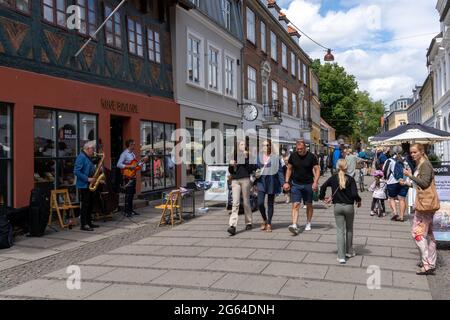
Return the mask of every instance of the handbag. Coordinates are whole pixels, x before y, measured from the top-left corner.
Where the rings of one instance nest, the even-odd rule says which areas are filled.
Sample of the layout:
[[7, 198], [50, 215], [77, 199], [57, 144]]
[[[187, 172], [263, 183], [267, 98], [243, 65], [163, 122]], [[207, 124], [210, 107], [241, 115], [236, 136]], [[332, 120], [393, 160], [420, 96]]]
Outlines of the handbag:
[[332, 204], [333, 199], [339, 189], [340, 188], [337, 188], [330, 198], [325, 199], [324, 202], [326, 205], [331, 206]]
[[437, 192], [434, 177], [432, 183], [429, 188], [425, 189], [418, 187], [417, 188], [415, 206], [416, 210], [422, 213], [429, 214], [433, 214], [437, 212], [440, 208], [440, 203]]

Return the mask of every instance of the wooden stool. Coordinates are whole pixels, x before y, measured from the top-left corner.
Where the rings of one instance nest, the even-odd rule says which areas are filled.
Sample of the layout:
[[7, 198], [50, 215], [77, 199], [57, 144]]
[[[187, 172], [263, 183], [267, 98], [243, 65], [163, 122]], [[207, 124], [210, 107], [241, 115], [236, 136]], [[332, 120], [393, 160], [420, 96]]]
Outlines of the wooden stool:
[[[71, 228], [71, 226], [76, 225], [76, 220], [74, 212], [74, 209], [78, 209], [81, 207], [77, 205], [72, 205], [69, 194], [68, 189], [63, 189], [59, 190], [51, 190], [50, 207], [50, 213], [49, 218], [48, 225], [51, 225], [52, 221], [52, 217], [54, 212], [57, 214], [60, 226], [62, 229], [67, 228]], [[69, 214], [69, 218], [74, 222], [72, 223], [70, 221], [66, 225], [63, 218], [65, 214]], [[60, 197], [58, 196], [62, 196], [62, 199]], [[57, 201], [61, 199], [62, 201]]]
[[[163, 209], [160, 221], [159, 226], [166, 224], [166, 211], [168, 215], [169, 213], [169, 217], [171, 225], [174, 226], [174, 223], [183, 223], [182, 211], [181, 200], [181, 194], [180, 190], [171, 191], [167, 197], [166, 201], [164, 204], [154, 207], [157, 209]], [[174, 216], [178, 211], [179, 219], [175, 222]]]

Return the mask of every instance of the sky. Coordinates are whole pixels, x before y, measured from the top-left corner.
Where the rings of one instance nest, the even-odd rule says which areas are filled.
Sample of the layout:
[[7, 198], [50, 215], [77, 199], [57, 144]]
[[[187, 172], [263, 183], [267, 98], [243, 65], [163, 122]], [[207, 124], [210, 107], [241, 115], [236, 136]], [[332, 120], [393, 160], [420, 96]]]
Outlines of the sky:
[[[375, 100], [383, 100], [387, 105], [402, 96], [407, 97], [412, 96], [412, 91], [415, 85], [422, 85], [427, 75], [426, 58], [426, 53], [432, 38], [440, 32], [439, 14], [436, 9], [437, 0], [281, 0], [277, 0], [278, 4], [286, 14], [289, 20], [301, 30], [326, 47], [332, 49], [337, 63], [345, 67], [349, 73], [355, 76], [359, 84], [359, 89], [368, 91]], [[300, 44], [312, 59], [323, 58], [326, 52], [302, 35]]]

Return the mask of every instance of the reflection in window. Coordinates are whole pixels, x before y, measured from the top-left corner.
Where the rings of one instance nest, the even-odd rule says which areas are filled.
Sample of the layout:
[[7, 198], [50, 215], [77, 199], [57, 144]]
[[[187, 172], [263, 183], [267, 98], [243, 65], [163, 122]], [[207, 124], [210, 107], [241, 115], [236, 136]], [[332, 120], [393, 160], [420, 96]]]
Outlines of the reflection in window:
[[76, 181], [73, 173], [75, 160], [80, 151], [82, 146], [88, 141], [97, 140], [97, 117], [93, 115], [82, 114], [53, 110], [34, 108], [34, 142], [35, 140], [34, 178], [35, 186], [48, 193], [53, 189], [68, 188], [72, 201], [76, 201], [77, 198], [75, 185]]
[[3, 203], [8, 206], [12, 206], [12, 107], [9, 105], [0, 102], [0, 204]]
[[141, 191], [143, 192], [172, 187], [176, 186], [175, 161], [171, 156], [171, 152], [175, 144], [171, 140], [172, 133], [175, 131], [175, 125], [148, 121], [141, 121], [141, 157], [148, 155], [150, 159], [143, 167], [141, 173]]

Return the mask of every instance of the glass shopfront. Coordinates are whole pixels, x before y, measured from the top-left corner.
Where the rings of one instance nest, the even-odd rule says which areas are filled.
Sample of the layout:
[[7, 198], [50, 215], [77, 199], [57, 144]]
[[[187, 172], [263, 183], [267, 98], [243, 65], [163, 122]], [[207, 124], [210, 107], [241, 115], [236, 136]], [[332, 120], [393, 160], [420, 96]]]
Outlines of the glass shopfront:
[[176, 170], [175, 161], [171, 155], [174, 144], [171, 140], [172, 133], [175, 131], [176, 127], [174, 124], [148, 121], [141, 121], [141, 156], [143, 157], [147, 155], [151, 158], [142, 168], [142, 182], [141, 191], [146, 192], [174, 187], [176, 186]]
[[12, 106], [8, 104], [0, 102], [0, 206], [2, 203], [8, 206], [12, 206], [12, 159], [12, 112]]
[[88, 141], [94, 140], [97, 141], [97, 116], [93, 115], [39, 108], [34, 108], [34, 177], [35, 187], [42, 189], [47, 192], [53, 189], [68, 188], [73, 202], [77, 202], [77, 197], [75, 185], [76, 181], [73, 172], [76, 158], [84, 144]]
[[190, 153], [191, 163], [186, 165], [186, 182], [189, 183], [194, 182], [197, 180], [203, 180], [205, 177], [205, 165], [203, 159], [203, 154], [204, 146], [203, 137], [205, 129], [205, 123], [201, 120], [197, 120], [186, 118], [186, 128], [189, 132], [192, 140], [187, 142], [186, 150]]

